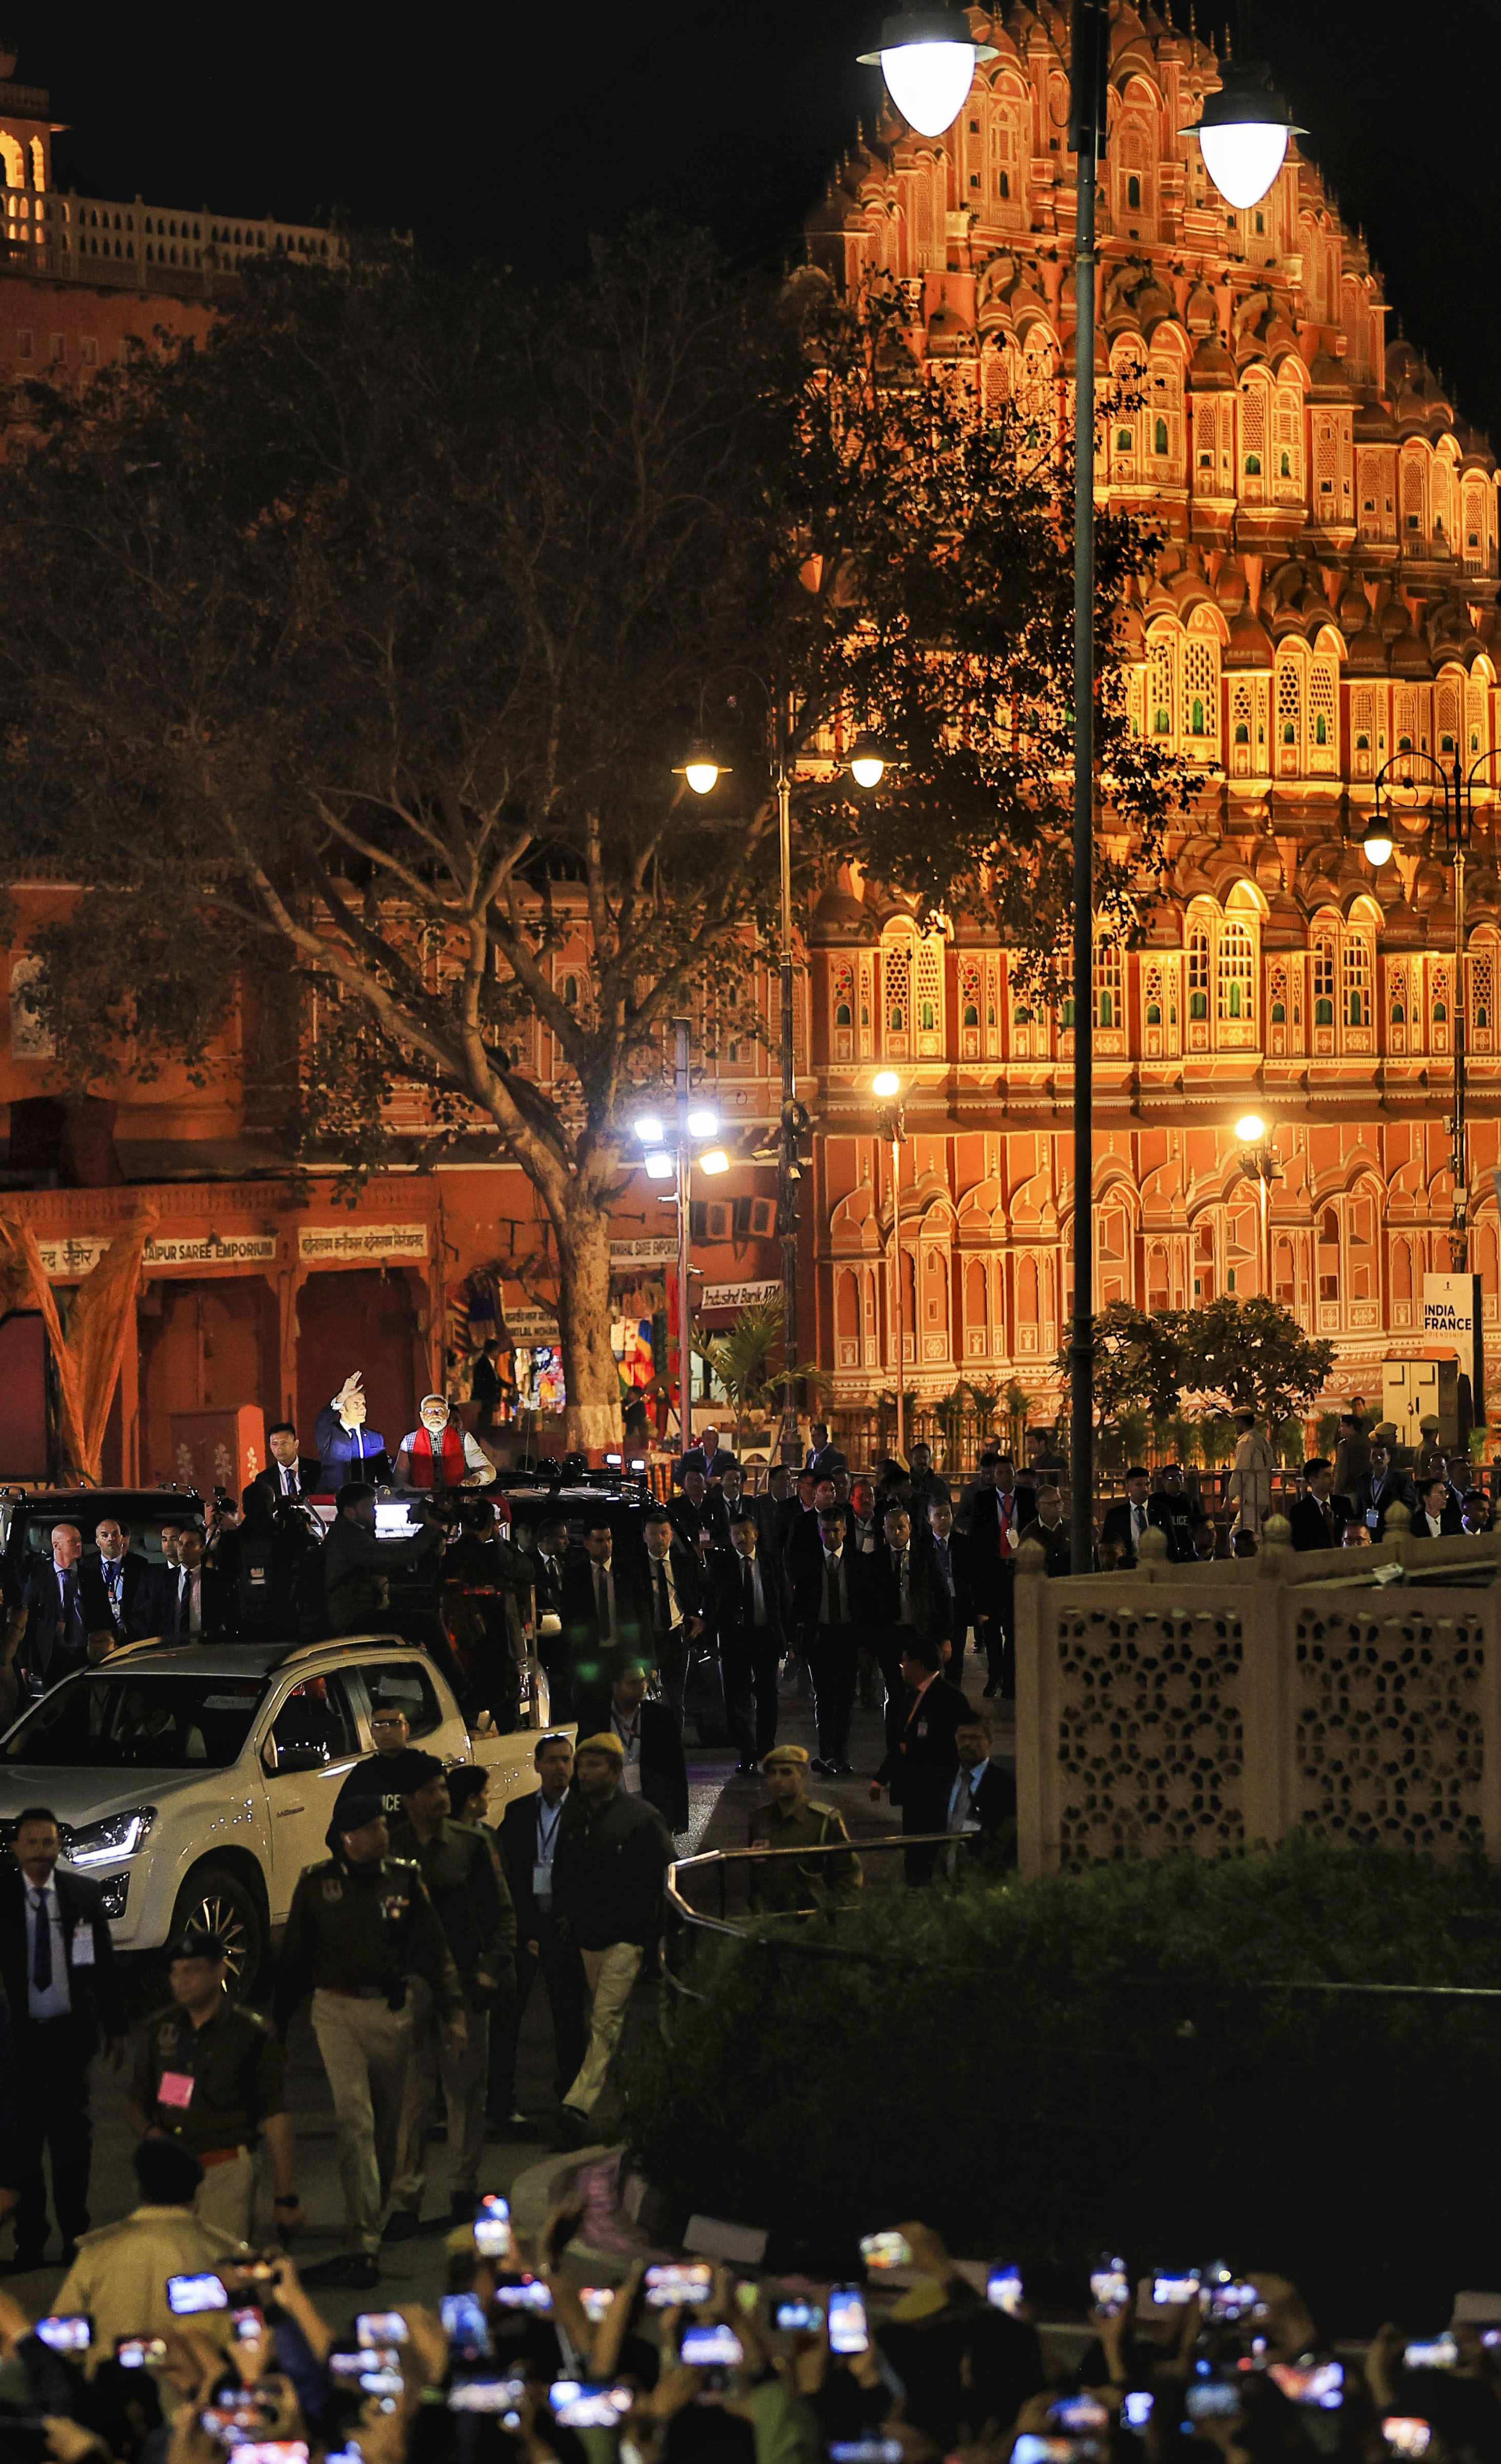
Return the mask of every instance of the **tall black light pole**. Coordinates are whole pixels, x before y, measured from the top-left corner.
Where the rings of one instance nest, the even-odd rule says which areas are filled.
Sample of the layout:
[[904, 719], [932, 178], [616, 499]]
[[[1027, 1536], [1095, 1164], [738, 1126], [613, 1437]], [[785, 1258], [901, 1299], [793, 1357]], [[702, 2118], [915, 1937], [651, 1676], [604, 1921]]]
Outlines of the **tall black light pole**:
[[1070, 1357], [1071, 1552], [1075, 1572], [1091, 1571], [1093, 1551], [1093, 925], [1094, 650], [1094, 451], [1095, 165], [1105, 126], [1104, 86], [1109, 33], [1105, 0], [1073, 0], [1071, 32], [1071, 110], [1069, 144], [1076, 159], [1074, 496], [1072, 961], [1073, 1000], [1073, 1285]]

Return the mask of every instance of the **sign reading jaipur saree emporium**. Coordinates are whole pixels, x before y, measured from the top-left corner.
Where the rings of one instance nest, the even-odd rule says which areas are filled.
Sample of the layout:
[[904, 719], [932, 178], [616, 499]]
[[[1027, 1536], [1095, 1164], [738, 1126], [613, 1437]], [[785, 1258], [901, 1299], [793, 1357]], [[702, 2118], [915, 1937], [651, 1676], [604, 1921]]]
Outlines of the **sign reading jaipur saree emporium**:
[[428, 1227], [425, 1223], [367, 1224], [353, 1221], [345, 1224], [298, 1227], [298, 1258], [305, 1263], [357, 1261], [394, 1258], [425, 1259], [428, 1254]]
[[[150, 1238], [143, 1246], [143, 1266], [147, 1275], [170, 1266], [232, 1265], [275, 1261], [279, 1246], [276, 1235], [219, 1236], [211, 1231], [199, 1238]], [[79, 1281], [91, 1272], [111, 1245], [109, 1240], [91, 1235], [38, 1241], [38, 1248], [49, 1280]]]

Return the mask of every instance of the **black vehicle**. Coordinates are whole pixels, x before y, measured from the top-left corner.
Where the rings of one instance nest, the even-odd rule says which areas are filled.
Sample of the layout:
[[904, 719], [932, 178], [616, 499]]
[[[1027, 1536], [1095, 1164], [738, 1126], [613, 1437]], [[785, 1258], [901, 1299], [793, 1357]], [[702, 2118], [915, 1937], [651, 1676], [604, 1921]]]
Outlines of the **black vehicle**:
[[130, 1532], [130, 1548], [157, 1568], [163, 1563], [162, 1529], [171, 1524], [191, 1524], [204, 1531], [207, 1511], [196, 1490], [173, 1486], [128, 1488], [112, 1486], [23, 1491], [18, 1489], [0, 1490], [0, 1553], [5, 1560], [7, 1595], [17, 1600], [30, 1574], [52, 1557], [52, 1530], [56, 1524], [76, 1525], [83, 1541], [83, 1564], [98, 1558], [95, 1529], [103, 1520], [116, 1519]]

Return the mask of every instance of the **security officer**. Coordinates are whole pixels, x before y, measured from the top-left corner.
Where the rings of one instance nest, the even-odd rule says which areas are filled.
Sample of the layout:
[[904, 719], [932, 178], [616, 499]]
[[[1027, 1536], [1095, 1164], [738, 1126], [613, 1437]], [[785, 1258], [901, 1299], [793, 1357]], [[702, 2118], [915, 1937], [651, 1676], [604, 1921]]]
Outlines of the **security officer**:
[[190, 1923], [172, 1944], [169, 1972], [172, 2006], [144, 2019], [137, 2033], [127, 2095], [130, 2116], [137, 2133], [171, 2137], [191, 2150], [205, 2170], [193, 2206], [200, 2220], [243, 2241], [251, 2238], [255, 2181], [254, 2149], [263, 2136], [269, 2152], [275, 2187], [275, 2223], [285, 2237], [303, 2220], [296, 2188], [294, 2132], [285, 2092], [285, 2056], [268, 2022], [253, 2010], [228, 1998], [229, 1948], [220, 1935]]
[[438, 1917], [415, 1864], [389, 1857], [386, 1813], [359, 1769], [342, 1788], [329, 1831], [330, 1859], [301, 1872], [289, 1910], [275, 2000], [276, 2026], [283, 2044], [292, 2016], [311, 1990], [313, 2025], [333, 2096], [350, 2252], [309, 2272], [309, 2280], [366, 2288], [378, 2283], [382, 2219], [393, 2178], [412, 2034], [407, 1978], [424, 1977], [439, 2013], [447, 2045], [457, 2051], [467, 2034], [462, 1988]]
[[835, 1807], [808, 1798], [809, 1755], [802, 1745], [781, 1744], [765, 1756], [762, 1767], [772, 1793], [770, 1801], [755, 1810], [749, 1823], [748, 1845], [766, 1849], [821, 1848], [844, 1841], [847, 1854], [819, 1857], [806, 1863], [790, 1857], [774, 1859], [753, 1868], [752, 1905], [765, 1913], [805, 1915], [850, 1903], [863, 1884], [862, 1867], [850, 1848], [844, 1818]]

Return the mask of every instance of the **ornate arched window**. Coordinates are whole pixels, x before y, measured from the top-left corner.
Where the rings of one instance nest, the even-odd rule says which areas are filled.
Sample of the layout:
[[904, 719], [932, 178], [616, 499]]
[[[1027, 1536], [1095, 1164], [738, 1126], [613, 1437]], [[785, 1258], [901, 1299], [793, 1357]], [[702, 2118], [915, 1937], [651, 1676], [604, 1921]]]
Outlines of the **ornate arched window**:
[[1322, 932], [1315, 937], [1313, 954], [1313, 1023], [1315, 1028], [1333, 1027], [1335, 1022], [1335, 962], [1333, 935]]
[[1190, 1022], [1206, 1020], [1208, 1015], [1210, 981], [1210, 947], [1208, 932], [1204, 924], [1196, 922], [1190, 932], [1188, 943], [1188, 1014]]
[[1107, 930], [1096, 934], [1093, 960], [1096, 1025], [1103, 1029], [1117, 1029], [1124, 1025], [1122, 987], [1122, 954], [1119, 940]]
[[1217, 1017], [1220, 1022], [1250, 1022], [1254, 1013], [1255, 943], [1249, 927], [1238, 917], [1227, 917], [1220, 932], [1217, 975]]

